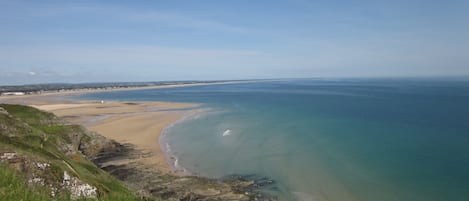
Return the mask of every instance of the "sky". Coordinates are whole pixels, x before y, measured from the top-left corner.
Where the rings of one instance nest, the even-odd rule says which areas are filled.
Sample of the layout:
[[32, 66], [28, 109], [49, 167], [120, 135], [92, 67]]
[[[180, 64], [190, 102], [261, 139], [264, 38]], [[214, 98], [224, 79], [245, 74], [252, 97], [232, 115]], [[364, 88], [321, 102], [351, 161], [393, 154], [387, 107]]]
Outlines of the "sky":
[[75, 83], [86, 82], [192, 80], [207, 80], [269, 78], [344, 77], [408, 77], [469, 76], [469, 0], [461, 1], [456, 0], [424, 1], [401, 0], [385, 1], [333, 1], [294, 0], [282, 1], [270, 0], [202, 1], [155, 0], [149, 1], [45, 1], [0, 0], [0, 85], [65, 82]]

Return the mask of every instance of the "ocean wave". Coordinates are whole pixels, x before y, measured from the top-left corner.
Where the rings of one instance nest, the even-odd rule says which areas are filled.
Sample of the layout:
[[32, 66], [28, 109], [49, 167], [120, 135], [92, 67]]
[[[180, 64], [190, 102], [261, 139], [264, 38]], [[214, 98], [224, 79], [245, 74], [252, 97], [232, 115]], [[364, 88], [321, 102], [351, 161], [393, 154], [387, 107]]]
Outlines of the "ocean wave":
[[167, 160], [168, 163], [171, 168], [171, 169], [180, 174], [185, 175], [192, 175], [192, 173], [185, 168], [179, 165], [179, 158], [174, 154], [172, 153], [170, 144], [168, 143], [166, 143], [164, 148], [164, 152], [166, 156]]
[[179, 164], [179, 159], [171, 148], [168, 137], [169, 137], [168, 134], [172, 128], [176, 126], [176, 125], [186, 121], [191, 120], [197, 119], [214, 111], [210, 108], [204, 108], [202, 109], [198, 109], [194, 111], [189, 111], [184, 113], [183, 117], [178, 120], [167, 126], [163, 129], [159, 138], [158, 141], [161, 147], [166, 159], [167, 164], [169, 165], [171, 169], [179, 174], [186, 175], [193, 175], [193, 173]]
[[178, 164], [179, 159], [177, 157], [173, 157], [176, 158], [174, 160], [174, 164], [173, 162], [174, 166], [174, 167], [178, 169], [179, 167], [179, 162]]

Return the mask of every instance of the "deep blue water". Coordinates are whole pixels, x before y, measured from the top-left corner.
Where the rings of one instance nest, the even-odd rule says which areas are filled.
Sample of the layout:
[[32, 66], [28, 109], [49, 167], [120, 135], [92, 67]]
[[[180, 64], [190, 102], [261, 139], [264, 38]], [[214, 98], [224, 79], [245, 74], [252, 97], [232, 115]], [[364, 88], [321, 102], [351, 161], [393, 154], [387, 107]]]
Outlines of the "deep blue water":
[[339, 80], [289, 80], [265, 82], [131, 91], [106, 92], [82, 95], [78, 98], [91, 99], [147, 101], [151, 100], [201, 103], [208, 111], [187, 119], [168, 130], [166, 139], [181, 166], [196, 174], [216, 178], [231, 174], [256, 174], [274, 179], [278, 183], [271, 191], [283, 200], [378, 201], [469, 201], [469, 82], [450, 80], [375, 79], [363, 80], [343, 79]]

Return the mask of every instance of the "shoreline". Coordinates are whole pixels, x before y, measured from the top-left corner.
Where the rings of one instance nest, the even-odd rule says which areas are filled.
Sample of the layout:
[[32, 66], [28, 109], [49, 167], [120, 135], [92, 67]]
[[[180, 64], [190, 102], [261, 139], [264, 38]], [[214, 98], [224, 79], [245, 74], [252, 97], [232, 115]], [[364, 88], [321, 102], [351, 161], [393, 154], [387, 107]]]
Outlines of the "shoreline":
[[167, 164], [172, 172], [173, 173], [177, 175], [184, 176], [197, 176], [194, 174], [189, 170], [177, 164], [179, 159], [173, 152], [171, 148], [171, 146], [167, 138], [169, 130], [178, 124], [183, 123], [183, 122], [194, 118], [202, 113], [209, 111], [209, 109], [207, 108], [201, 108], [203, 109], [192, 110], [182, 116], [182, 117], [163, 128], [161, 132], [159, 137], [158, 142], [162, 151], [166, 158]]
[[215, 84], [231, 84], [235, 82], [225, 82], [221, 83], [203, 83], [169, 86], [139, 87], [133, 88], [109, 90], [94, 90], [40, 94], [36, 94], [20, 96], [0, 96], [0, 103], [4, 103], [28, 105], [45, 111], [53, 113], [71, 123], [83, 126], [89, 130], [97, 133], [122, 144], [129, 144], [133, 146], [143, 154], [137, 159], [119, 161], [115, 164], [130, 163], [140, 163], [147, 167], [160, 172], [178, 175], [191, 175], [187, 170], [183, 171], [174, 164], [173, 154], [167, 152], [166, 148], [161, 139], [168, 129], [176, 124], [181, 122], [190, 117], [196, 115], [204, 109], [198, 108], [199, 104], [189, 103], [146, 101], [107, 101], [103, 104], [95, 100], [82, 100], [64, 99], [65, 96], [108, 91], [135, 90], [206, 85]]
[[14, 95], [0, 95], [0, 101], [4, 100], [24, 98], [39, 97], [46, 97], [51, 96], [56, 98], [65, 96], [85, 94], [92, 93], [106, 92], [121, 91], [143, 90], [150, 89], [158, 89], [173, 88], [186, 87], [199, 86], [216, 85], [231, 84], [254, 83], [258, 82], [262, 82], [265, 80], [247, 80], [245, 81], [224, 81], [216, 82], [200, 83], [178, 84], [159, 85], [149, 86], [127, 87], [114, 88], [100, 89], [86, 89], [88, 88], [70, 90], [62, 91], [48, 91], [41, 93], [34, 94]]

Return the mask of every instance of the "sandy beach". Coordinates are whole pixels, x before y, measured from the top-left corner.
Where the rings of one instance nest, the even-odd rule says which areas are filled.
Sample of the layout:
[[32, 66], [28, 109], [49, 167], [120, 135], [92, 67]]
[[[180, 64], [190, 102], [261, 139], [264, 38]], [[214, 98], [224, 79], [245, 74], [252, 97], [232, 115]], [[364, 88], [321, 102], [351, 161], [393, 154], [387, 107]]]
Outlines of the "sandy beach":
[[58, 94], [17, 96], [15, 97], [0, 97], [0, 103], [8, 103], [29, 105], [45, 111], [51, 112], [71, 123], [83, 125], [88, 129], [123, 144], [130, 144], [143, 153], [139, 158], [120, 162], [127, 163], [139, 163], [156, 170], [166, 173], [171, 173], [172, 171], [160, 146], [158, 140], [164, 128], [172, 124], [187, 115], [197, 112], [197, 104], [162, 102], [117, 102], [75, 101], [62, 99], [62, 96], [71, 94]]
[[[90, 130], [123, 144], [129, 143], [133, 145], [139, 150], [146, 154], [145, 156], [128, 162], [139, 162], [154, 168], [160, 171], [168, 173], [170, 169], [166, 162], [166, 158], [160, 147], [158, 140], [164, 128], [170, 125], [187, 114], [194, 112], [191, 108], [198, 105], [193, 104], [177, 103], [155, 102], [111, 102], [102, 104], [100, 103], [84, 103], [56, 104], [34, 106], [39, 109], [51, 112], [64, 119], [72, 123], [83, 125]], [[190, 108], [187, 110], [179, 110], [184, 108]], [[173, 111], [170, 109], [178, 109]]]

